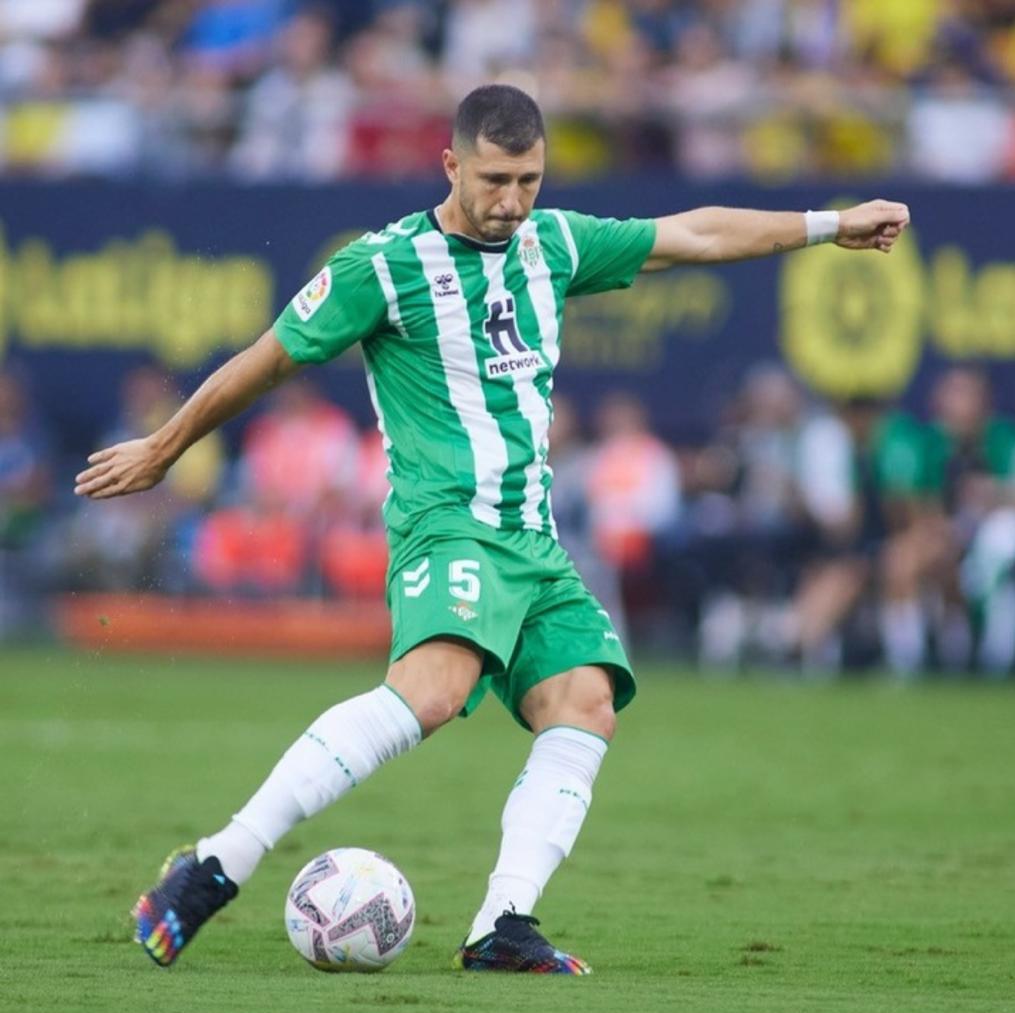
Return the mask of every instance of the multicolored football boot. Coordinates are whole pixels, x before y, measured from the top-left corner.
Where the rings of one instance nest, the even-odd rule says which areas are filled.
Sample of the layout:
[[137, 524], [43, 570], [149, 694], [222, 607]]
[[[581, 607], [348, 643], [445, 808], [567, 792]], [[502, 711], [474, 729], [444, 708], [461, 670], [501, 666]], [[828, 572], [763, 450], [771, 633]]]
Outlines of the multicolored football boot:
[[474, 971], [508, 971], [534, 973], [584, 975], [592, 973], [591, 967], [582, 959], [558, 950], [534, 928], [540, 923], [535, 917], [506, 911], [494, 921], [495, 930], [471, 944], [463, 943], [455, 956], [454, 965], [458, 969]]
[[164, 967], [171, 965], [204, 923], [217, 911], [237, 895], [239, 887], [224, 875], [219, 859], [212, 856], [200, 862], [193, 846], [178, 848], [168, 856], [161, 869], [159, 882], [139, 898], [132, 912], [136, 922], [135, 938], [152, 960]]

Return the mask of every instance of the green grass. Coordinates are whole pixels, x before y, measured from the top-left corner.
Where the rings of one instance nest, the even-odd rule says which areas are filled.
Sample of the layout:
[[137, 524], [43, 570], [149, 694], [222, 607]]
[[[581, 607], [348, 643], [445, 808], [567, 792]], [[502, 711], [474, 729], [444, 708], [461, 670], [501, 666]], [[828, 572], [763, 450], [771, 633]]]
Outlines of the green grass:
[[[371, 684], [379, 671], [357, 666], [112, 657], [9, 651], [0, 654], [0, 755], [3, 807], [0, 823], [0, 1011], [300, 1013], [385, 1010], [517, 1013], [625, 1011], [919, 1013], [1015, 1010], [1015, 908], [1012, 897], [1015, 844], [1015, 698], [1007, 687], [933, 685], [904, 691], [886, 684], [801, 687], [772, 681], [705, 682], [649, 670], [603, 768], [590, 818], [573, 856], [558, 873], [538, 911], [549, 937], [587, 957], [596, 969], [591, 978], [556, 980], [456, 974], [448, 962], [480, 898], [496, 851], [500, 805], [528, 749], [528, 739], [492, 700], [286, 839], [234, 903], [209, 926], [171, 971], [158, 970], [131, 941], [127, 911], [170, 847], [216, 828], [242, 803], [286, 745], [326, 706]], [[312, 970], [289, 948], [282, 921], [284, 890], [299, 867], [320, 850], [357, 844], [385, 852], [401, 866], [415, 888], [419, 919], [407, 954], [381, 976], [330, 976]]]

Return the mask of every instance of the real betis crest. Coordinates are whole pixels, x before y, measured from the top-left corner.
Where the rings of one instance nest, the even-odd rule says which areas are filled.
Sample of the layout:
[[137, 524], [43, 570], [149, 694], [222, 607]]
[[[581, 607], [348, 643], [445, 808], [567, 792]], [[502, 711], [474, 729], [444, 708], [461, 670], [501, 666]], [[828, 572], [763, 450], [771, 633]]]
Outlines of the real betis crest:
[[539, 262], [542, 255], [540, 245], [535, 236], [530, 233], [524, 236], [521, 241], [519, 247], [519, 256], [523, 263], [531, 267], [535, 267]]

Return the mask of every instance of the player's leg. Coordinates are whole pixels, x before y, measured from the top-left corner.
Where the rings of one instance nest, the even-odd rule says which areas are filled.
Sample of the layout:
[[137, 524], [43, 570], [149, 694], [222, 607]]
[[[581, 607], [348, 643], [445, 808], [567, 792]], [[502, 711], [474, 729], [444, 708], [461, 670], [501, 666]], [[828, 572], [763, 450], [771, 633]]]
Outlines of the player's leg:
[[492, 929], [493, 920], [507, 909], [530, 915], [552, 873], [571, 851], [590, 805], [593, 784], [615, 728], [613, 677], [600, 666], [580, 666], [536, 684], [521, 700], [521, 713], [535, 735], [529, 757], [508, 798], [502, 818], [503, 833], [498, 861], [490, 878], [488, 894], [469, 935], [474, 939]]
[[537, 683], [524, 694], [519, 713], [535, 734], [532, 750], [510, 793], [502, 815], [502, 839], [497, 863], [490, 877], [488, 891], [460, 953], [460, 964], [469, 969], [503, 969], [560, 973], [589, 973], [588, 965], [579, 958], [557, 950], [535, 931], [531, 913], [551, 876], [573, 848], [591, 802], [593, 785], [615, 728], [613, 675], [604, 666], [582, 665]]
[[384, 763], [410, 749], [458, 713], [479, 677], [483, 657], [472, 645], [437, 638], [417, 646], [390, 666], [385, 684], [334, 706], [319, 716], [283, 756], [264, 783], [222, 832], [198, 842], [198, 857], [218, 856], [227, 875], [239, 885], [249, 878], [261, 856], [299, 821], [314, 815], [366, 779]]
[[416, 646], [392, 664], [385, 683], [371, 691], [338, 704], [321, 714], [284, 754], [259, 789], [222, 830], [199, 841], [196, 849], [182, 849], [168, 859], [159, 884], [140, 898], [135, 909], [138, 940], [157, 963], [169, 965], [207, 919], [236, 895], [239, 886], [251, 876], [262, 856], [297, 823], [319, 812], [371, 775], [381, 764], [409, 750], [459, 712], [478, 680], [482, 665], [482, 653], [473, 645], [436, 638]]
[[529, 554], [539, 562], [543, 576], [504, 674], [491, 680], [491, 687], [521, 724], [535, 733], [531, 752], [508, 797], [502, 816], [502, 842], [486, 897], [459, 952], [458, 961], [465, 969], [502, 969], [587, 974], [586, 963], [556, 949], [537, 933], [530, 913], [552, 874], [572, 849], [588, 810], [596, 777], [615, 727], [616, 715], [636, 694], [631, 667], [608, 614], [587, 590], [564, 551], [551, 539], [533, 534]]

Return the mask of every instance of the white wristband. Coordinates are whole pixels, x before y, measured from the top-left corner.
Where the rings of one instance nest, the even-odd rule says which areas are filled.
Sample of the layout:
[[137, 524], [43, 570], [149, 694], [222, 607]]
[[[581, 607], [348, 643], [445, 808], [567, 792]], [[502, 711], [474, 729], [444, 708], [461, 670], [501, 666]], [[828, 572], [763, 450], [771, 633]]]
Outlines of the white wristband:
[[805, 214], [805, 220], [807, 240], [805, 244], [809, 246], [836, 240], [838, 233], [840, 216], [838, 211], [816, 211], [808, 210]]

